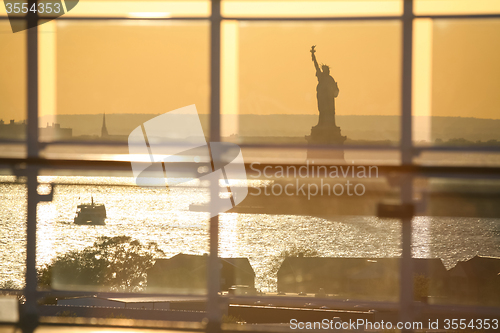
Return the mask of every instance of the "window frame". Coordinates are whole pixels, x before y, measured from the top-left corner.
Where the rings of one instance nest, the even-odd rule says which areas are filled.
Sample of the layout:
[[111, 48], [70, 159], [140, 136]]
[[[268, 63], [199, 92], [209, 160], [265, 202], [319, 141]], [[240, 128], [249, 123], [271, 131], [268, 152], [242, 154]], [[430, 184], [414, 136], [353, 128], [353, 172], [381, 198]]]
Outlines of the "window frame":
[[[413, 179], [418, 176], [434, 176], [483, 177], [500, 178], [500, 167], [427, 167], [414, 164], [414, 157], [425, 151], [465, 152], [470, 151], [500, 152], [500, 147], [431, 147], [415, 146], [412, 133], [412, 77], [414, 25], [415, 20], [420, 18], [439, 19], [473, 19], [500, 18], [500, 14], [414, 15], [414, 0], [401, 0], [403, 7], [403, 15], [389, 16], [291, 17], [221, 17], [221, 0], [211, 0], [211, 14], [207, 17], [143, 18], [139, 20], [205, 20], [210, 22], [210, 142], [218, 142], [221, 138], [221, 25], [224, 20], [240, 21], [363, 21], [372, 20], [376, 21], [395, 20], [402, 22], [401, 105], [401, 114], [400, 127], [401, 139], [398, 147], [379, 146], [375, 145], [355, 147], [351, 149], [376, 150], [398, 150], [401, 154], [400, 166], [381, 167], [381, 172], [401, 174], [401, 204], [413, 204]], [[37, 194], [39, 170], [48, 166], [56, 168], [84, 168], [114, 170], [123, 170], [129, 168], [129, 162], [47, 160], [40, 157], [40, 149], [52, 145], [69, 144], [62, 141], [49, 143], [39, 142], [38, 105], [39, 98], [38, 27], [27, 30], [27, 139], [23, 142], [27, 149], [27, 157], [23, 159], [0, 158], [0, 165], [10, 167], [16, 175], [26, 176], [27, 196], [27, 236], [26, 283], [24, 292], [26, 297], [26, 315], [37, 315], [37, 299], [45, 294], [37, 289], [36, 252], [36, 231], [37, 205], [40, 201], [51, 199]], [[388, 309], [400, 309], [401, 321], [412, 321], [416, 309], [413, 302], [413, 274], [411, 248], [412, 217], [401, 217], [402, 229], [402, 258], [400, 272], [400, 302], [385, 303], [381, 302], [363, 302]], [[209, 239], [208, 288], [207, 298], [208, 302], [207, 314], [209, 321], [206, 331], [217, 331], [220, 327], [221, 322], [220, 303], [228, 301], [219, 294], [218, 244], [219, 236], [219, 220], [216, 216], [210, 219]], [[425, 305], [427, 309], [443, 310], [448, 308], [478, 315], [498, 314], [498, 307], [481, 307]], [[100, 17], [61, 17], [62, 20], [135, 20], [140, 18], [123, 17]], [[266, 147], [293, 148], [295, 145], [278, 145], [242, 144], [241, 148], [262, 148]], [[74, 145], [127, 145], [125, 143], [96, 142], [86, 143], [70, 142]], [[28, 12], [24, 19], [32, 23], [38, 20], [37, 13]], [[22, 141], [0, 140], [1, 144], [18, 144]], [[231, 296], [232, 299], [242, 298], [249, 299], [255, 298], [250, 296]], [[318, 146], [322, 149], [333, 149], [341, 147], [329, 146]], [[29, 7], [38, 1], [28, 0]], [[213, 189], [210, 196], [217, 196], [217, 192]], [[349, 302], [342, 302], [343, 306], [350, 306]], [[300, 297], [304, 302], [311, 298]], [[19, 169], [19, 165], [25, 165], [25, 169]], [[0, 16], [1, 21], [9, 18]], [[115, 293], [123, 296], [127, 293]], [[272, 296], [265, 296], [272, 300]], [[330, 301], [334, 304], [340, 302]]]

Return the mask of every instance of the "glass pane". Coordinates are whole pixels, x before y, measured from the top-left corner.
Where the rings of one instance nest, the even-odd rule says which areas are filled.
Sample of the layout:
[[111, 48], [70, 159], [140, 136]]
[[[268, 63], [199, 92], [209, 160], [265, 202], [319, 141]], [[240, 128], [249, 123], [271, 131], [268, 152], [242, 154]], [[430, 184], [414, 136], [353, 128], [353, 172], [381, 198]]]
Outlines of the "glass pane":
[[[337, 22], [333, 23], [315, 22], [226, 22], [223, 28], [222, 64], [222, 135], [224, 140], [240, 144], [291, 144], [303, 147], [302, 155], [306, 155], [308, 145], [372, 145], [397, 145], [399, 141], [400, 87], [400, 23], [396, 21], [378, 22]], [[316, 45], [313, 51], [319, 66], [325, 63], [331, 67], [329, 76], [320, 70], [326, 80], [318, 83], [315, 66], [310, 53], [312, 45]]]
[[[374, 218], [378, 203], [384, 199], [398, 198], [398, 189], [391, 187], [385, 178], [379, 175], [376, 167], [364, 170], [364, 176], [357, 168], [353, 177], [350, 166], [348, 174], [342, 174], [343, 167], [292, 166], [252, 164], [248, 170], [248, 195], [244, 201], [229, 212], [220, 216], [220, 250], [222, 256], [249, 257], [255, 272], [255, 288], [269, 296], [283, 295], [294, 296], [327, 297], [331, 300], [359, 299], [396, 300], [399, 290], [393, 286], [389, 290], [384, 287], [373, 293], [365, 287], [368, 279], [348, 286], [348, 279], [362, 276], [361, 271], [385, 269], [386, 282], [399, 279], [398, 260], [386, 259], [400, 256], [400, 223], [396, 220]], [[304, 307], [309, 300], [302, 302], [286, 298], [269, 300], [261, 299], [263, 305]], [[318, 309], [326, 305], [319, 299], [315, 299], [310, 306]], [[233, 293], [249, 293], [243, 289], [227, 291]], [[383, 258], [380, 267], [375, 258]], [[372, 268], [364, 266], [375, 262]], [[244, 309], [241, 315], [245, 318]], [[339, 270], [341, 266], [346, 270]]]
[[402, 15], [402, 0], [396, 0], [354, 1], [338, 0], [298, 1], [252, 1], [230, 0], [222, 0], [222, 15], [232, 17], [291, 17], [295, 16], [304, 17], [327, 17], [350, 16], [377, 16]]
[[[0, 71], [2, 74], [0, 80], [0, 120], [0, 141], [21, 140], [25, 140], [26, 136], [26, 110], [27, 106], [26, 75], [26, 32], [13, 33], [10, 24], [8, 20], [0, 20], [0, 42], [3, 51], [0, 55]], [[9, 145], [0, 143], [0, 155], [3, 157], [21, 157], [25, 156], [25, 151], [23, 145]], [[16, 21], [15, 24], [20, 23]]]
[[449, 147], [464, 146], [473, 147], [498, 146], [500, 141], [500, 120], [498, 114], [500, 99], [497, 92], [500, 88], [500, 84], [497, 78], [500, 74], [500, 66], [497, 60], [500, 55], [500, 50], [497, 46], [500, 42], [500, 19], [454, 20], [417, 20], [415, 32], [416, 51], [415, 56], [414, 128], [414, 141], [421, 145], [437, 145]]
[[[392, 284], [399, 281], [399, 263], [397, 258], [400, 254], [400, 224], [398, 220], [381, 219], [371, 216], [332, 216], [324, 213], [320, 216], [295, 215], [298, 209], [293, 209], [286, 213], [258, 214], [258, 208], [254, 208], [252, 214], [222, 214], [221, 219], [221, 256], [250, 258], [252, 266], [255, 271], [255, 288], [266, 296], [275, 296], [279, 295], [319, 297], [337, 300], [355, 299], [360, 300], [397, 300], [399, 289]], [[266, 300], [262, 297], [263, 305], [271, 303], [275, 306], [284, 306], [294, 303], [298, 307], [303, 307], [308, 301], [298, 302], [285, 299], [279, 300]], [[373, 268], [372, 275], [382, 269], [387, 279], [383, 278], [381, 274], [371, 280], [367, 277], [361, 277]], [[241, 290], [229, 290], [228, 292], [243, 295], [252, 293], [242, 288]], [[379, 283], [385, 287], [369, 290], [368, 283]], [[320, 308], [323, 304], [317, 298], [313, 301], [315, 308]], [[358, 283], [349, 285], [348, 279], [357, 279]], [[289, 200], [289, 204], [298, 204], [295, 200]], [[371, 263], [375, 263], [372, 268], [364, 266]], [[386, 268], [381, 268], [378, 263]]]
[[[71, 17], [120, 17], [143, 18], [158, 18], [181, 17], [208, 17], [210, 14], [210, 1], [204, 0], [161, 1], [163, 0], [135, 1], [109, 0], [108, 1], [92, 0], [81, 1], [65, 0], [66, 8], [69, 6], [74, 7], [64, 16]], [[76, 1], [77, 5], [73, 5]]]
[[[133, 177], [73, 176], [56, 176], [60, 173], [47, 170], [39, 178], [41, 191], [49, 191], [50, 187], [54, 188], [53, 201], [38, 204], [38, 234], [37, 264], [41, 270], [40, 287], [63, 290], [114, 291], [185, 294], [204, 294], [206, 290], [206, 254], [208, 250], [208, 214], [193, 209], [192, 205], [208, 203], [208, 190], [195, 181], [177, 186], [150, 188], [137, 186]], [[89, 300], [67, 301], [59, 304], [76, 305]], [[194, 303], [203, 308], [204, 300], [198, 298]], [[133, 301], [127, 298], [124, 303]]]
[[433, 15], [448, 14], [481, 14], [500, 13], [500, 3], [495, 0], [414, 0], [414, 13], [418, 15], [435, 14]]
[[466, 304], [472, 304], [484, 306], [499, 306], [498, 293], [498, 272], [500, 252], [498, 245], [500, 233], [500, 211], [497, 205], [500, 182], [496, 179], [476, 179], [436, 178], [424, 179], [420, 178], [415, 181], [415, 195], [420, 197], [422, 201], [422, 215], [414, 218], [414, 255], [418, 257], [440, 258], [447, 270], [434, 266], [435, 277], [426, 282], [430, 303]]
[[24, 288], [25, 278], [26, 256], [26, 218], [27, 192], [25, 184], [10, 174], [10, 170], [0, 170], [0, 205], [2, 208], [0, 211], [0, 228], [1, 232], [0, 253], [0, 287], [4, 289], [20, 289]]
[[[148, 120], [156, 116], [194, 103], [200, 115], [208, 113], [209, 96], [208, 39], [209, 26], [207, 22], [113, 21], [91, 21], [87, 20], [74, 22], [57, 20], [41, 26], [52, 33], [41, 45], [43, 60], [52, 71], [46, 70], [42, 75], [46, 89], [43, 95], [47, 106], [40, 119], [42, 141], [104, 141], [123, 142], [123, 148], [114, 153], [127, 153], [126, 143], [129, 134]], [[201, 120], [208, 136], [207, 116], [203, 116]]]

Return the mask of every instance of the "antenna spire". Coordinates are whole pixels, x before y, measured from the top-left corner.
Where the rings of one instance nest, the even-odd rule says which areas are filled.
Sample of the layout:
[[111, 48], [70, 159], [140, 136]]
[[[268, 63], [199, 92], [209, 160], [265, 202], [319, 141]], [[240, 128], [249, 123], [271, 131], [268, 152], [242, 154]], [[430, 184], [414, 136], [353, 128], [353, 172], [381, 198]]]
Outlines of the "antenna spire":
[[101, 137], [104, 138], [109, 136], [108, 131], [106, 125], [105, 117], [105, 113], [103, 113], [103, 122], [101, 132]]

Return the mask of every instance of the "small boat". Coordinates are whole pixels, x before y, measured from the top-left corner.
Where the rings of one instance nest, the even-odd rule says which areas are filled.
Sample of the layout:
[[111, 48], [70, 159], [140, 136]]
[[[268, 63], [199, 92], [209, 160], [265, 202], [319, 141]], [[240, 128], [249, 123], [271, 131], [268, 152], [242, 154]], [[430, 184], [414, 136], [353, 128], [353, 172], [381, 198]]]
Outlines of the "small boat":
[[95, 204], [92, 196], [90, 204], [81, 204], [77, 206], [76, 214], [74, 219], [74, 223], [80, 225], [105, 225], [106, 209], [104, 204]]

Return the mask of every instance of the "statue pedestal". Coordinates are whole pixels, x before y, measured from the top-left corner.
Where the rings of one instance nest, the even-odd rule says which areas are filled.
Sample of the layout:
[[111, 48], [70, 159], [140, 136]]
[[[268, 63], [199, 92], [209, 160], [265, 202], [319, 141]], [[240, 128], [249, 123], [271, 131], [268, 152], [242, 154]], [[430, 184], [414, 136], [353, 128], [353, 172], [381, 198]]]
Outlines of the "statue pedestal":
[[[336, 126], [335, 124], [325, 125], [318, 124], [318, 125], [311, 128], [311, 135], [305, 137], [308, 142], [308, 145], [342, 145], [346, 139], [346, 136], [342, 136], [340, 127]], [[344, 152], [343, 148], [334, 150], [308, 149], [307, 154], [307, 160], [315, 161], [322, 160], [336, 160], [344, 162]]]

